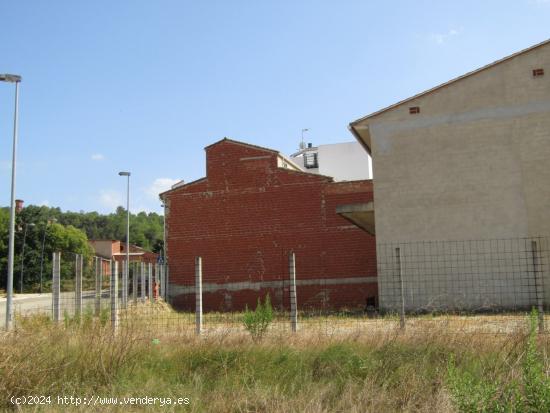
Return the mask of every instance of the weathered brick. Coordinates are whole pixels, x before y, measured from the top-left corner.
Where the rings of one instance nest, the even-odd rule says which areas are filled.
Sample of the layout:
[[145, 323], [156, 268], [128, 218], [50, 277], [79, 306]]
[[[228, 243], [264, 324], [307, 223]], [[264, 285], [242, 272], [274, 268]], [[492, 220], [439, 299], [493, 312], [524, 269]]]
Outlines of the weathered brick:
[[336, 205], [372, 201], [372, 180], [333, 183], [331, 178], [278, 167], [276, 151], [225, 139], [206, 148], [207, 177], [164, 193], [167, 209], [167, 247], [172, 291], [180, 291], [174, 298], [174, 305], [178, 308], [190, 310], [194, 309], [194, 295], [191, 288], [194, 284], [194, 256], [202, 256], [204, 285], [215, 285], [216, 291], [204, 290], [203, 307], [205, 311], [241, 310], [246, 306], [255, 307], [257, 299], [269, 293], [275, 308], [288, 308], [288, 254], [293, 250], [296, 255], [296, 266], [298, 303], [301, 308], [334, 309], [365, 307], [367, 297], [377, 295], [375, 238], [336, 214]]

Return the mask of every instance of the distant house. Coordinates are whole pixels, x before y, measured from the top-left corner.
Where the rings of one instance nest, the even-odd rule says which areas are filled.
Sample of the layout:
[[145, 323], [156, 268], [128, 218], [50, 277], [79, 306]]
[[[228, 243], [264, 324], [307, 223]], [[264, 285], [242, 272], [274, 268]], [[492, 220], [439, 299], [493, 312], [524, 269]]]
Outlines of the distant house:
[[[114, 260], [120, 262], [126, 260], [126, 243], [118, 240], [89, 240], [89, 243], [92, 247], [96, 256], [100, 257], [107, 260]], [[131, 263], [136, 262], [150, 263], [154, 264], [157, 262], [159, 255], [155, 253], [146, 250], [138, 246], [130, 244], [129, 258]]]
[[[372, 158], [374, 172], [375, 228], [378, 254], [380, 306], [386, 309], [400, 308], [403, 299], [409, 309], [429, 306], [476, 308], [494, 306], [508, 308], [528, 308], [543, 299], [550, 306], [550, 273], [548, 269], [548, 238], [550, 234], [550, 40], [519, 52], [404, 100], [350, 123], [350, 130]], [[401, 279], [396, 266], [405, 268]]]
[[335, 181], [346, 181], [368, 179], [372, 179], [372, 174], [370, 164], [371, 160], [369, 154], [364, 151], [358, 142], [344, 142], [340, 143], [328, 144], [314, 146], [310, 143], [303, 147], [297, 152], [291, 155], [290, 159], [304, 171], [333, 177]]
[[159, 195], [166, 206], [167, 255], [170, 270], [170, 301], [176, 308], [191, 310], [195, 308], [195, 257], [202, 257], [203, 273], [203, 308], [208, 311], [239, 310], [256, 307], [256, 300], [269, 294], [275, 308], [289, 308], [289, 252], [295, 252], [298, 304], [301, 309], [364, 309], [367, 304], [375, 305], [377, 299], [375, 241], [371, 234], [353, 225], [336, 211], [338, 207], [349, 205], [360, 205], [372, 201], [372, 182], [368, 180], [336, 182], [330, 177], [304, 172], [293, 162], [274, 150], [224, 138], [206, 148], [206, 177], [176, 187]]

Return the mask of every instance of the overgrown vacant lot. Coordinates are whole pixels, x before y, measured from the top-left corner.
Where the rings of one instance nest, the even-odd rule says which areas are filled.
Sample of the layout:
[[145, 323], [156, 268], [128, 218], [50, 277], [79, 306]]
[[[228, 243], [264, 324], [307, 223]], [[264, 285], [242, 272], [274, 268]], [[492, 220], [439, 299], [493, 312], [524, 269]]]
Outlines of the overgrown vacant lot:
[[[454, 333], [448, 326], [401, 332], [394, 330], [343, 334], [328, 336], [306, 331], [292, 335], [268, 336], [255, 344], [246, 333], [218, 334], [199, 339], [193, 335], [159, 335], [152, 338], [133, 329], [122, 328], [114, 337], [109, 326], [94, 322], [56, 327], [41, 318], [27, 321], [17, 331], [0, 337], [0, 410], [17, 408], [9, 403], [10, 396], [52, 395], [52, 405], [26, 406], [29, 411], [138, 411], [243, 412], [475, 412], [550, 412], [550, 338], [535, 333], [536, 316], [530, 332], [516, 334]], [[188, 406], [59, 406], [56, 397], [71, 396], [84, 397], [189, 397]]]

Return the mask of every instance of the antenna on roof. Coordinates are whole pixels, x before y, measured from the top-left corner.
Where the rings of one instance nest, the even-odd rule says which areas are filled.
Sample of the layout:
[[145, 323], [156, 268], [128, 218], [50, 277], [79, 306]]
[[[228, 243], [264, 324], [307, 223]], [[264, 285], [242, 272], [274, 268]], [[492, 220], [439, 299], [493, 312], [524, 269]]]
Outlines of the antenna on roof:
[[302, 150], [306, 148], [306, 145], [304, 141], [304, 132], [308, 132], [310, 130], [307, 128], [305, 128], [301, 130], [301, 141], [299, 147], [300, 150]]

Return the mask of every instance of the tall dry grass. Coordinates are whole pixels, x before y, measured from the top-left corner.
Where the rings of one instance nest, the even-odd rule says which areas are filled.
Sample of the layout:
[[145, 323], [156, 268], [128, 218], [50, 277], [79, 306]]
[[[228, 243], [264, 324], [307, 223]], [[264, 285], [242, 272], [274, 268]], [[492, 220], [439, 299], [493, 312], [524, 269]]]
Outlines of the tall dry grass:
[[[469, 375], [484, 382], [494, 382], [502, 386], [521, 381], [525, 371], [526, 350], [529, 336], [526, 332], [513, 334], [460, 333], [439, 324], [402, 332], [394, 329], [350, 332], [330, 335], [314, 330], [299, 332], [294, 335], [273, 334], [256, 343], [244, 332], [232, 332], [196, 337], [192, 332], [174, 335], [169, 331], [144, 334], [143, 324], [124, 323], [118, 334], [113, 334], [108, 324], [93, 320], [82, 323], [69, 323], [59, 326], [54, 325], [46, 318], [34, 317], [21, 324], [19, 330], [0, 337], [0, 409], [15, 408], [7, 402], [11, 395], [81, 396], [87, 394], [116, 397], [190, 397], [191, 405], [184, 407], [149, 407], [145, 410], [207, 412], [454, 412], [460, 408], [460, 388], [448, 379], [451, 361], [459, 374]], [[536, 343], [544, 374], [550, 374], [550, 339], [541, 334]], [[123, 411], [119, 406], [103, 407], [99, 411]], [[52, 405], [43, 411], [61, 411], [60, 406]]]

